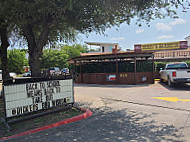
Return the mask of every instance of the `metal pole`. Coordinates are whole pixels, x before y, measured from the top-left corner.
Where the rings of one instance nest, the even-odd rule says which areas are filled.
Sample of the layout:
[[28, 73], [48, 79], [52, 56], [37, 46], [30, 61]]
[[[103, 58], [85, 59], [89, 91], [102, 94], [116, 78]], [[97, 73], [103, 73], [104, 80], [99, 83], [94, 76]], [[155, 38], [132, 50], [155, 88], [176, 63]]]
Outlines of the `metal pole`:
[[82, 79], [83, 81], [82, 72], [81, 59], [80, 61], [80, 75], [81, 83], [83, 83]]
[[74, 60], [74, 65], [73, 70], [72, 74], [73, 73], [72, 77], [73, 77], [74, 82], [76, 82], [76, 60]]
[[118, 56], [116, 52], [116, 82], [119, 83], [119, 76], [118, 63]]
[[153, 54], [152, 61], [153, 73], [153, 82], [151, 83], [154, 83], [155, 71], [154, 60], [154, 56]]
[[136, 57], [134, 57], [134, 83], [136, 86]]
[[4, 84], [2, 84], [2, 92], [1, 90], [3, 100], [4, 110], [4, 115], [5, 121], [7, 117], [6, 108], [6, 100], [4, 90]]

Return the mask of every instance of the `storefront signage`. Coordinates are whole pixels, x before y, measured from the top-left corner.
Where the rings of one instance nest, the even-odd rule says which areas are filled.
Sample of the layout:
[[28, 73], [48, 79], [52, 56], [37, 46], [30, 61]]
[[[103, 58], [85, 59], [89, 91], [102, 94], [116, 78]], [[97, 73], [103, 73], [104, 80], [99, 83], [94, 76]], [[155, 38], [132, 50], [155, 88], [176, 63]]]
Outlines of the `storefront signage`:
[[144, 44], [140, 44], [134, 45], [134, 49], [136, 52], [141, 51], [148, 51], [163, 50], [168, 50], [177, 49], [181, 49], [188, 48], [188, 44], [187, 41], [179, 41], [175, 42], [171, 42], [163, 43], [158, 43]]
[[4, 86], [5, 105], [6, 113], [6, 117], [10, 117], [20, 115], [31, 112], [46, 109], [60, 105], [62, 105], [68, 103], [72, 103], [74, 102], [73, 95], [73, 83], [72, 79], [67, 79], [69, 80], [55, 80], [40, 82], [33, 83], [19, 84]]
[[106, 81], [115, 81], [116, 79], [116, 75], [107, 75]]
[[127, 74], [126, 73], [122, 73], [121, 75], [120, 73], [120, 78], [126, 78], [127, 76]]

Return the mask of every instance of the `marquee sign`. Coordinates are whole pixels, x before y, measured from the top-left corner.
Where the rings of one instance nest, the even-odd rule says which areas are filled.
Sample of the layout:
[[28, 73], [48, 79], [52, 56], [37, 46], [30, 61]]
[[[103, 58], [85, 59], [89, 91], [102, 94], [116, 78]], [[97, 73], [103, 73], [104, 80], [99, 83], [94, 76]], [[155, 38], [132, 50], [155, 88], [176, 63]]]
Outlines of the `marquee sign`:
[[136, 52], [141, 51], [149, 51], [162, 50], [166, 50], [177, 49], [181, 49], [188, 48], [188, 44], [187, 41], [179, 41], [175, 42], [171, 42], [163, 43], [159, 43], [143, 44], [138, 44], [134, 45], [134, 49]]
[[74, 102], [73, 91], [73, 83], [72, 79], [68, 79], [66, 80], [53, 80], [40, 82], [21, 84], [16, 84], [4, 86], [5, 107], [6, 113], [6, 117], [11, 117], [28, 113], [40, 110], [46, 109], [60, 105], [62, 105], [68, 103], [72, 103]]

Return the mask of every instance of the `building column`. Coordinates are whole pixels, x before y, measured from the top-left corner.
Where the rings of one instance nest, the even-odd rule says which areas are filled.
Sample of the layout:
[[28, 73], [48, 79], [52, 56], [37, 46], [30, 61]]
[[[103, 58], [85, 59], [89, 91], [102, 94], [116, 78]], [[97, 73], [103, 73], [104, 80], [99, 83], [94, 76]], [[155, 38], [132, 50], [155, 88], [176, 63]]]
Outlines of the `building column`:
[[137, 82], [136, 79], [136, 57], [134, 57], [134, 82], [135, 86]]
[[119, 75], [118, 62], [118, 56], [116, 52], [116, 82], [119, 83]]
[[76, 60], [74, 60], [74, 66], [72, 70], [72, 77], [75, 83], [76, 81]]
[[82, 84], [83, 82], [83, 77], [82, 72], [82, 68], [81, 64], [82, 64], [80, 59], [80, 80]]

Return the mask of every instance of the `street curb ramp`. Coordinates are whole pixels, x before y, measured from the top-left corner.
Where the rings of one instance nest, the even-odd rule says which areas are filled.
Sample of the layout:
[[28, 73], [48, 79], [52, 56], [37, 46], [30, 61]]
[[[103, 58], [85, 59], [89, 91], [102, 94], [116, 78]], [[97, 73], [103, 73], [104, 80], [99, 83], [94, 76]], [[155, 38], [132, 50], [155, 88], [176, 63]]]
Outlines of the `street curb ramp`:
[[53, 124], [48, 125], [38, 128], [26, 131], [22, 133], [17, 134], [5, 137], [0, 138], [0, 141], [2, 141], [15, 138], [26, 135], [34, 133], [45, 130], [60, 126], [66, 124], [82, 120], [83, 119], [85, 119], [91, 116], [92, 114], [92, 112], [91, 111], [87, 109], [79, 108], [81, 110], [86, 112], [82, 114], [74, 117], [70, 118], [57, 122]]

